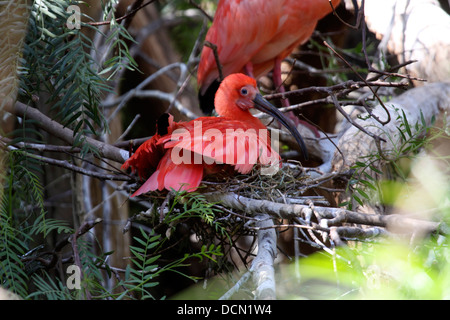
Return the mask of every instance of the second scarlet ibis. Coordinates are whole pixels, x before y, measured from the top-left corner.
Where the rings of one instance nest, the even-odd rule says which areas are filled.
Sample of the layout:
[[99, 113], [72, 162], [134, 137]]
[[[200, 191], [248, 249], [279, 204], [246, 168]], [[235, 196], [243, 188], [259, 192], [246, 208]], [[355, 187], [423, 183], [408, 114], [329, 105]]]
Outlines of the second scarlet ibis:
[[[273, 79], [275, 87], [284, 92], [281, 77], [281, 63], [294, 49], [308, 40], [316, 27], [317, 22], [332, 11], [329, 0], [219, 0], [213, 23], [208, 32], [205, 39], [216, 46], [218, 59], [222, 67], [223, 76], [238, 72], [244, 73], [257, 79], [266, 74], [273, 69]], [[213, 106], [212, 100], [214, 95], [219, 77], [219, 72], [213, 50], [205, 46], [202, 51], [197, 74], [197, 79], [199, 90], [200, 106], [205, 113], [211, 113]], [[335, 8], [341, 0], [330, 0]]]
[[256, 85], [256, 80], [243, 74], [232, 74], [225, 78], [218, 89], [215, 99], [215, 108], [220, 117], [202, 117], [186, 122], [174, 122], [172, 116], [167, 114], [158, 121], [158, 132], [151, 138], [141, 145], [131, 157], [123, 164], [122, 169], [130, 168], [146, 181], [132, 196], [136, 196], [150, 191], [167, 189], [184, 190], [190, 192], [196, 190], [205, 174], [216, 172], [223, 166], [233, 167], [237, 171], [244, 174], [249, 173], [255, 164], [259, 164], [267, 166], [280, 166], [280, 155], [272, 148], [270, 135], [266, 126], [257, 118], [250, 113], [250, 109], [255, 108], [274, 117], [292, 133], [306, 158], [306, 148], [300, 135], [294, 126], [284, 118], [283, 114], [260, 95]]

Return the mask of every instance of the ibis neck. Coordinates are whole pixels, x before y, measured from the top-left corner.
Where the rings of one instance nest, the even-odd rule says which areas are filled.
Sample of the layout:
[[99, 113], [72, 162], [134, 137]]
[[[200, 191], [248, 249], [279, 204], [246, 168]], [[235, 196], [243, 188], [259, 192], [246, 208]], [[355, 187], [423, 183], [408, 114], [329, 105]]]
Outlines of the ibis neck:
[[238, 120], [246, 123], [249, 124], [257, 129], [266, 129], [266, 127], [259, 119], [255, 117], [247, 110], [243, 110], [236, 106], [230, 106], [226, 108], [221, 108], [216, 106], [216, 112], [217, 112], [219, 116], [227, 118], [233, 120]]

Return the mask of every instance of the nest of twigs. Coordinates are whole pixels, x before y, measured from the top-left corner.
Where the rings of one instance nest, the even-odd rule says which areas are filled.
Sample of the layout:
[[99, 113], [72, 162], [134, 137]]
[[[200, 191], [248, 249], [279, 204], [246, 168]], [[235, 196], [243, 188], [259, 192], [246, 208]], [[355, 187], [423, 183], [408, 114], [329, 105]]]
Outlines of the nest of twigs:
[[[267, 200], [275, 203], [329, 206], [327, 199], [316, 191], [315, 187], [321, 186], [327, 180], [315, 181], [311, 184], [311, 178], [308, 172], [298, 161], [288, 160], [283, 165], [274, 175], [267, 175], [261, 174], [261, 168], [257, 166], [247, 175], [235, 174], [230, 175], [227, 170], [217, 174], [207, 176], [197, 191], [193, 193], [166, 191], [155, 191], [140, 197], [152, 205], [149, 209], [130, 218], [130, 222], [141, 223], [170, 238], [172, 244], [184, 242], [194, 247], [205, 244], [211, 244], [220, 245], [225, 251], [218, 271], [228, 270], [248, 264], [253, 255], [252, 250], [256, 242], [253, 213], [245, 208], [231, 208], [219, 201], [210, 201], [209, 196], [213, 194], [234, 194], [247, 198], [258, 200]], [[275, 225], [284, 225], [300, 221], [284, 221], [280, 218], [276, 220]], [[289, 228], [278, 228], [278, 232], [286, 232]], [[317, 247], [315, 243], [304, 240], [304, 242], [312, 244]]]

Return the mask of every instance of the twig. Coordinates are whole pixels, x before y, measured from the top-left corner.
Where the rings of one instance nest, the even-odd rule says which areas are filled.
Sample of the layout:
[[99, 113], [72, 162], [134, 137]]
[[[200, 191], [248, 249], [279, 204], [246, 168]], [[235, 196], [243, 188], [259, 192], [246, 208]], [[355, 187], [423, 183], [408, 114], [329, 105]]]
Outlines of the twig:
[[129, 125], [128, 126], [123, 132], [120, 136], [116, 141], [116, 143], [120, 141], [129, 133], [136, 123], [140, 118], [141, 116], [140, 114], [136, 114], [136, 115]]
[[[50, 134], [61, 139], [70, 145], [74, 145], [75, 137], [74, 132], [68, 128], [51, 119], [42, 113], [37, 109], [26, 105], [20, 102], [16, 102], [14, 105], [5, 104], [4, 110], [23, 118], [27, 118], [35, 120], [37, 125]], [[89, 137], [85, 137], [87, 143], [96, 148], [100, 156], [117, 162], [122, 163], [129, 157], [127, 151], [118, 148], [112, 145], [98, 141]]]
[[[138, 7], [133, 9], [128, 12], [123, 16], [116, 19], [114, 20], [117, 22], [119, 22], [125, 19], [127, 19], [134, 16], [136, 13], [138, 11], [148, 5], [154, 2], [155, 2], [155, 0], [151, 0], [146, 3], [141, 5]], [[87, 24], [91, 25], [92, 26], [98, 26], [107, 25], [111, 24], [111, 21], [103, 21], [101, 22], [88, 22]]]
[[[136, 13], [139, 9], [143, 8], [142, 4], [143, 0], [136, 0], [131, 6], [127, 13], [126, 14], [123, 23], [124, 28], [127, 29], [128, 29]], [[152, 3], [150, 2], [145, 5]]]
[[216, 45], [208, 41], [205, 41], [204, 45], [207, 47], [211, 48], [213, 51], [214, 56], [216, 64], [218, 69], [219, 77], [219, 82], [222, 82], [224, 78], [222, 69], [223, 69], [221, 62], [220, 62], [218, 53]]
[[336, 12], [331, 0], [329, 0], [329, 5], [331, 6], [333, 14], [337, 17], [339, 21], [348, 27], [354, 29], [358, 29], [361, 23], [361, 21], [364, 21], [364, 0], [362, 0], [361, 9], [362, 10], [357, 10], [359, 9], [356, 1], [352, 1], [354, 6], [355, 11], [359, 12], [358, 13], [356, 22], [354, 26], [348, 23], [341, 18]]
[[[331, 93], [330, 92], [330, 96], [336, 108], [346, 119], [346, 120], [361, 131], [373, 138], [377, 144], [378, 146], [380, 143], [380, 141], [386, 142], [384, 139], [370, 132], [365, 129], [351, 118], [342, 108], [339, 103], [335, 95]], [[385, 111], [389, 114], [387, 110]]]
[[118, 148], [125, 148], [136, 147], [140, 145], [152, 137], [153, 136], [146, 136], [148, 137], [143, 137], [141, 138], [115, 142], [113, 145]]
[[[96, 178], [102, 180], [128, 181], [133, 181], [133, 178], [122, 174], [103, 174], [98, 172], [92, 171], [82, 168], [70, 163], [66, 160], [59, 160], [38, 155], [23, 151], [28, 157], [33, 158], [42, 162], [46, 163], [67, 169], [72, 171], [78, 173]], [[9, 147], [8, 149], [13, 149], [13, 147]]]
[[198, 117], [192, 112], [183, 106], [179, 101], [175, 99], [176, 95], [157, 90], [144, 90], [145, 87], [160, 76], [175, 68], [179, 68], [181, 70], [181, 74], [185, 74], [187, 72], [187, 68], [185, 64], [180, 62], [177, 62], [163, 67], [148, 77], [143, 81], [135, 88], [129, 91], [115, 100], [104, 103], [100, 106], [105, 108], [109, 108], [117, 106], [112, 114], [108, 117], [108, 122], [116, 116], [126, 104], [128, 101], [134, 97], [146, 98], [147, 97], [152, 97], [167, 101], [171, 104], [173, 102], [175, 107], [183, 114], [190, 119], [194, 119]]
[[[88, 221], [85, 221], [73, 235], [69, 237], [68, 241], [72, 244], [73, 253], [74, 259], [75, 264], [78, 266], [81, 272], [81, 278], [83, 278], [83, 266], [82, 266], [78, 250], [77, 239], [82, 235], [86, 233], [96, 225], [102, 221], [102, 219], [98, 218], [97, 219]], [[91, 295], [89, 291], [86, 289], [86, 297], [89, 301], [91, 299]]]
[[386, 236], [391, 234], [384, 229], [379, 227], [364, 228], [355, 227], [336, 227], [334, 226], [330, 228], [329, 234], [331, 239], [336, 246], [341, 246], [344, 244], [341, 238], [361, 239], [365, 239], [372, 238], [379, 236]]
[[0, 137], [0, 141], [5, 143], [5, 144], [14, 146], [20, 149], [29, 149], [38, 151], [43, 152], [50, 152], [73, 153], [78, 153], [82, 150], [81, 149], [77, 147], [67, 146], [51, 145], [39, 143], [18, 142], [14, 143], [15, 142], [11, 139], [1, 136]]
[[382, 107], [385, 111], [387, 115], [387, 120], [385, 121], [381, 121], [378, 117], [374, 117], [374, 119], [378, 121], [380, 124], [384, 125], [390, 122], [391, 118], [389, 113], [386, 107], [381, 99], [373, 89], [368, 83], [366, 79], [365, 79], [355, 70], [352, 65], [338, 53], [325, 41], [324, 40], [324, 45], [330, 49], [336, 55], [352, 70], [357, 77], [363, 81], [377, 99]]
[[190, 4], [196, 8], [200, 11], [201, 11], [204, 16], [211, 22], [213, 21], [213, 18], [202, 8], [200, 8], [202, 7], [194, 2], [195, 1], [189, 0], [189, 4]]
[[[376, 81], [359, 81], [349, 80], [344, 82], [330, 86], [313, 86], [285, 92], [286, 93], [279, 93], [264, 95], [264, 98], [268, 100], [278, 99], [297, 95], [301, 95], [313, 92], [328, 94], [330, 92], [336, 92], [337, 96], [342, 96], [347, 94], [352, 91], [368, 86], [391, 87], [406, 87], [410, 84], [402, 82]], [[279, 109], [283, 112], [290, 111], [296, 109], [291, 107], [287, 107]], [[315, 100], [314, 103], [323, 102], [320, 100]], [[346, 91], [340, 92], [342, 90]]]
[[203, 21], [202, 27], [198, 35], [190, 54], [187, 63], [187, 68], [181, 70], [179, 78], [177, 84], [177, 92], [174, 97], [165, 113], [169, 113], [176, 100], [179, 96], [185, 89], [188, 84], [190, 79], [192, 75], [192, 72], [188, 72], [189, 66], [193, 65], [198, 66], [198, 62], [197, 59], [198, 53], [201, 49], [202, 41], [201, 39], [203, 39], [207, 29], [206, 21]]

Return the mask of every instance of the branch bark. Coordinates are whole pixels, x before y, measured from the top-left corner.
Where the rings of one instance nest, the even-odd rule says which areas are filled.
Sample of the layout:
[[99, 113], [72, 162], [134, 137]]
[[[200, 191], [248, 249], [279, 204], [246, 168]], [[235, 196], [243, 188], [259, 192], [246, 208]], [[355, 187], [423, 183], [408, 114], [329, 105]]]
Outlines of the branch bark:
[[377, 226], [404, 232], [415, 232], [420, 231], [426, 234], [437, 232], [443, 234], [449, 234], [450, 231], [447, 225], [436, 222], [410, 218], [400, 214], [385, 215], [361, 213], [340, 208], [315, 206], [312, 209], [309, 205], [295, 204], [288, 204], [278, 203], [266, 200], [258, 200], [240, 196], [234, 193], [214, 193], [210, 194], [204, 194], [207, 200], [213, 202], [219, 202], [223, 205], [233, 209], [240, 210], [256, 214], [264, 212], [274, 218], [292, 219], [297, 218], [303, 219], [304, 224], [309, 224], [314, 213], [321, 220], [320, 225], [327, 227], [344, 223], [348, 223]]
[[276, 299], [276, 289], [274, 266], [274, 260], [277, 255], [277, 238], [275, 228], [269, 228], [274, 226], [272, 218], [267, 214], [259, 214], [255, 217], [258, 219], [256, 224], [259, 229], [257, 232], [258, 244], [258, 252], [252, 263], [251, 269], [253, 281], [256, 286], [255, 298], [258, 300], [272, 300]]
[[[25, 117], [36, 120], [37, 125], [50, 134], [56, 136], [70, 145], [73, 145], [74, 141], [74, 132], [70, 129], [49, 118], [37, 109], [26, 105], [20, 102], [16, 102], [13, 106], [10, 102], [4, 105], [4, 110], [23, 118]], [[122, 163], [129, 157], [128, 151], [123, 150], [112, 145], [98, 141], [89, 137], [86, 137], [86, 141], [97, 149], [101, 157]]]

